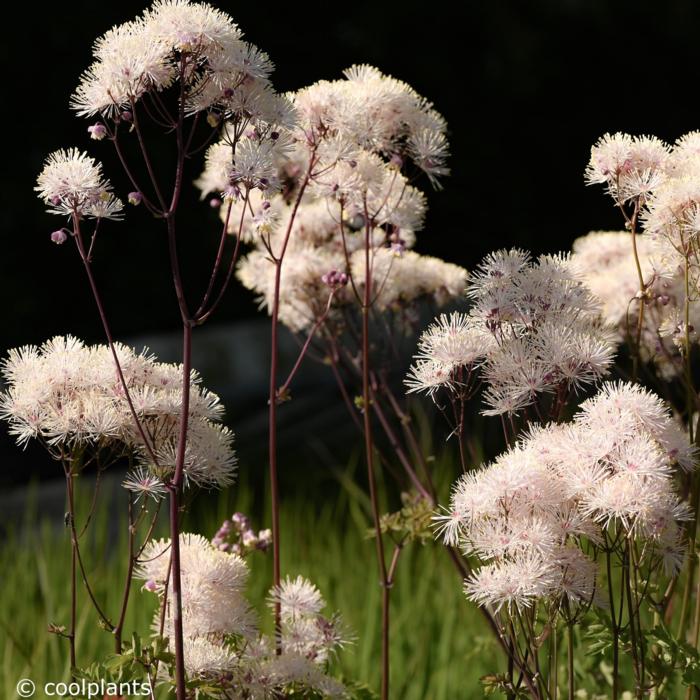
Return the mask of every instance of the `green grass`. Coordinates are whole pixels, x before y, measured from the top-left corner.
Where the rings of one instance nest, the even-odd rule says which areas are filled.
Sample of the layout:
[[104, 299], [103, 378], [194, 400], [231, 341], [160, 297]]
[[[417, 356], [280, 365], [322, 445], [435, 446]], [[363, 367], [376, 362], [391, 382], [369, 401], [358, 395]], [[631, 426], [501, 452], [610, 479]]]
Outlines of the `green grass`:
[[[379, 626], [380, 594], [373, 541], [365, 537], [369, 524], [366, 497], [353, 481], [351, 473], [343, 473], [335, 482], [318, 484], [308, 476], [300, 475], [296, 488], [285, 489], [281, 513], [283, 573], [306, 575], [319, 586], [331, 608], [339, 610], [356, 640], [338, 658], [336, 671], [349, 680], [366, 683], [375, 691], [379, 684]], [[463, 599], [460, 581], [446, 553], [435, 543], [408, 546], [402, 554], [392, 595], [391, 660], [392, 697], [407, 700], [450, 700], [481, 697], [480, 676], [500, 669], [503, 664], [478, 612]], [[32, 678], [40, 689], [44, 682], [68, 679], [67, 641], [47, 632], [48, 623], [67, 624], [69, 607], [69, 538], [63, 524], [42, 519], [29, 504], [26, 522], [13, 527], [0, 542], [0, 568], [4, 590], [0, 602], [0, 696], [8, 700], [17, 697], [15, 687], [19, 678]], [[125, 561], [125, 540], [110, 541], [108, 523], [117, 520], [123, 533], [123, 515], [102, 506], [93, 522], [85, 557], [97, 596], [110, 615], [118, 606]], [[253, 513], [258, 528], [268, 524], [264, 494], [244, 482], [223, 494], [202, 494], [186, 519], [184, 528], [212, 536], [222, 519], [237, 510]], [[78, 664], [86, 664], [112, 651], [112, 635], [100, 629], [84, 592], [80, 589], [77, 643]], [[251, 599], [267, 618], [264, 601], [271, 578], [271, 557], [257, 553], [249, 558], [252, 571], [249, 592]], [[147, 635], [154, 603], [152, 595], [141, 593], [136, 582], [125, 627], [125, 639], [133, 631]], [[81, 501], [90, 500], [87, 491], [80, 491]]]

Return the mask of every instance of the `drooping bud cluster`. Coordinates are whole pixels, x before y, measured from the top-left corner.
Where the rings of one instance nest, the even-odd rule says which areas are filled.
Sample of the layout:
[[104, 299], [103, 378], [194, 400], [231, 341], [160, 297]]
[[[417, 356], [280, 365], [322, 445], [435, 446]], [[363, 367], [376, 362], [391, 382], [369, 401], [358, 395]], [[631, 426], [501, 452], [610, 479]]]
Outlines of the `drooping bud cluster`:
[[211, 542], [213, 546], [221, 551], [234, 553], [244, 557], [251, 552], [257, 550], [265, 551], [272, 545], [272, 534], [270, 529], [261, 530], [256, 533], [251, 527], [249, 517], [242, 513], [236, 512], [228, 519], [224, 520]]
[[346, 273], [338, 271], [334, 269], [322, 275], [322, 282], [331, 288], [341, 287], [346, 285], [348, 281], [348, 277]]

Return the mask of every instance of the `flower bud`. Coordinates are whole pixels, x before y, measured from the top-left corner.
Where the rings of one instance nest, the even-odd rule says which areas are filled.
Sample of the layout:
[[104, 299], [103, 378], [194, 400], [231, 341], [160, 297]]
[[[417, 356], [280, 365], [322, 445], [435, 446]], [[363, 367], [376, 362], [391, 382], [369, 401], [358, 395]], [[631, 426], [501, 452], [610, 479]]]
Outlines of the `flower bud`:
[[90, 133], [90, 137], [95, 140], [101, 140], [107, 135], [107, 131], [105, 125], [98, 123], [88, 127], [87, 131]]
[[244, 530], [248, 528], [248, 518], [245, 514], [240, 512], [235, 512], [231, 517], [231, 522], [235, 525], [238, 530]]
[[403, 165], [403, 158], [398, 154], [393, 154], [389, 162], [389, 166], [400, 170]]
[[217, 127], [220, 122], [220, 120], [219, 115], [211, 112], [207, 115], [207, 122], [209, 126], [213, 128]]
[[55, 231], [51, 235], [51, 240], [56, 244], [60, 245], [64, 243], [67, 239], [67, 235], [64, 230], [60, 229]]
[[133, 116], [132, 112], [128, 110], [123, 110], [120, 115], [122, 120], [129, 123], [133, 121]]
[[332, 288], [335, 288], [346, 285], [348, 280], [346, 273], [333, 269], [323, 275], [321, 279], [323, 283]]
[[155, 581], [156, 580], [150, 579], [144, 584], [143, 588], [148, 591], [151, 592], [155, 592], [157, 589], [157, 585]]
[[265, 550], [271, 545], [272, 541], [272, 533], [270, 529], [261, 530], [258, 534], [258, 542], [257, 547], [261, 550]]
[[128, 193], [128, 201], [131, 205], [136, 206], [140, 205], [143, 199], [142, 193], [136, 191]]
[[251, 548], [256, 547], [258, 543], [258, 539], [254, 531], [250, 529], [248, 529], [243, 532], [242, 537], [242, 542], [243, 546], [247, 548]]
[[222, 203], [220, 199], [215, 197], [211, 199], [209, 203], [211, 208], [218, 208], [220, 207]]

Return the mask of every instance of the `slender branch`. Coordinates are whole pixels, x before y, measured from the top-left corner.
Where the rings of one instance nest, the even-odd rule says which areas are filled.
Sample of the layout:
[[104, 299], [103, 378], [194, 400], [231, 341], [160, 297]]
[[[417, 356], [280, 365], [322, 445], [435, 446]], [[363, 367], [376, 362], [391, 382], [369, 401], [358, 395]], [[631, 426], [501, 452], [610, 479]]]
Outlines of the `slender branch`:
[[316, 321], [308, 333], [307, 337], [287, 378], [284, 383], [277, 391], [277, 396], [282, 398], [287, 394], [290, 385], [294, 377], [298, 371], [306, 354], [310, 344], [318, 330], [328, 317], [336, 289], [332, 289], [329, 295], [325, 308], [323, 312]]
[[382, 588], [382, 651], [381, 700], [389, 700], [389, 675], [390, 671], [389, 642], [390, 607], [388, 579], [380, 521], [379, 505], [374, 468], [374, 461], [371, 416], [370, 358], [369, 337], [370, 333], [369, 320], [372, 285], [372, 277], [370, 263], [371, 229], [369, 218], [365, 215], [365, 273], [362, 308], [362, 376], [363, 418], [367, 472], [375, 531], [376, 551]]
[[203, 324], [215, 311], [219, 305], [230, 283], [239, 253], [245, 212], [249, 199], [249, 192], [247, 189], [235, 244], [225, 279], [216, 298], [207, 311], [204, 311], [204, 301], [194, 316], [197, 325]]
[[184, 173], [185, 149], [183, 138], [183, 128], [185, 116], [185, 71], [187, 63], [186, 55], [182, 54], [180, 61], [180, 94], [178, 104], [178, 119], [176, 129], [177, 152], [178, 154], [175, 181], [171, 202], [167, 215], [168, 248], [175, 292], [181, 314], [183, 330], [182, 361], [182, 395], [179, 428], [174, 476], [168, 485], [169, 493], [169, 519], [171, 542], [171, 567], [170, 574], [172, 593], [173, 642], [175, 651], [175, 680], [177, 700], [186, 700], [184, 649], [182, 608], [179, 511], [183, 484], [190, 403], [192, 343], [192, 322], [185, 297], [180, 270], [175, 223], [175, 214], [180, 198]]
[[[135, 102], [132, 97], [131, 103], [131, 107], [134, 129], [137, 135], [138, 141], [147, 171], [161, 208], [163, 212], [168, 211], [168, 207], [159, 187], [141, 129]], [[179, 127], [182, 120], [180, 120]]]
[[[76, 622], [77, 600], [77, 544], [74, 529], [71, 525], [71, 607], [69, 632], [67, 636], [69, 641], [71, 673], [73, 676], [73, 669], [77, 668], [76, 657]], [[68, 517], [72, 525], [75, 517], [73, 493], [73, 476], [70, 466], [65, 471], [68, 506]]]
[[156, 216], [163, 216], [164, 211], [158, 209], [149, 199], [136, 179], [128, 163], [119, 143], [118, 136], [118, 128], [117, 126], [111, 139], [120, 162], [124, 171], [135, 190], [141, 194], [142, 198], [142, 202], [150, 212]]
[[214, 286], [215, 280], [218, 274], [222, 260], [225, 247], [225, 243], [228, 236], [228, 228], [233, 202], [233, 200], [229, 200], [227, 206], [226, 213], [222, 228], [219, 245], [209, 281], [208, 286], [201, 303], [194, 315], [196, 319], [203, 310], [208, 302]]
[[130, 594], [133, 573], [135, 561], [134, 552], [134, 536], [133, 503], [132, 494], [128, 493], [128, 564], [119, 616], [117, 624], [114, 629], [115, 643], [115, 653], [120, 655], [122, 642], [122, 633], [126, 615]]
[[574, 632], [573, 623], [567, 623], [567, 664], [568, 676], [567, 680], [568, 686], [568, 700], [574, 700], [575, 696], [575, 684], [574, 661]]
[[116, 368], [119, 380], [130, 410], [132, 417], [145, 448], [154, 464], [159, 465], [150, 441], [147, 437], [141, 422], [137, 415], [115, 346], [111, 331], [97, 285], [92, 272], [91, 264], [86, 255], [79, 226], [79, 218], [74, 214], [73, 219], [75, 241], [86, 272], [91, 289]]
[[66, 469], [68, 501], [69, 510], [68, 513], [69, 526], [74, 547], [74, 552], [85, 588], [92, 603], [98, 615], [107, 629], [113, 630], [113, 625], [98, 602], [90, 585], [85, 567], [83, 562], [77, 535], [77, 530], [75, 522], [74, 490], [72, 465]]
[[[279, 311], [282, 265], [298, 209], [309, 182], [315, 158], [315, 150], [310, 157], [308, 169], [300, 186], [293, 206], [280, 251], [273, 259], [275, 270], [274, 287], [271, 314], [271, 349], [268, 404], [268, 426], [269, 474], [271, 494], [273, 567], [273, 586], [278, 587], [281, 581], [280, 554], [279, 497], [277, 454], [277, 381], [279, 346], [278, 339]], [[281, 608], [279, 602], [275, 602], [274, 609], [275, 627], [277, 643], [276, 650], [280, 655], [279, 636], [281, 625]]]
[[399, 442], [397, 437], [385, 415], [373, 390], [371, 396], [371, 405], [394, 451], [417, 491], [427, 500], [433, 505], [435, 502], [431, 494], [423, 485], [417, 475]]

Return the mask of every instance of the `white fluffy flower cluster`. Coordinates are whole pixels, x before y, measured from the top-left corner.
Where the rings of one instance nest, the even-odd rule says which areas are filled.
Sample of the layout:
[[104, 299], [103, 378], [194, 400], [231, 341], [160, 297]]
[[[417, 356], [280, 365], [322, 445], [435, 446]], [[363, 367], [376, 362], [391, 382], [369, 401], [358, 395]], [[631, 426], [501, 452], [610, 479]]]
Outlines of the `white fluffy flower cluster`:
[[700, 231], [700, 132], [694, 131], [679, 138], [671, 148], [655, 137], [637, 137], [619, 133], [612, 135], [607, 134], [592, 147], [590, 160], [585, 175], [588, 184], [604, 183], [618, 206], [633, 201], [639, 204], [639, 214], [646, 232], [681, 254]]
[[123, 112], [132, 110], [135, 103], [167, 88], [177, 82], [182, 82], [189, 112], [212, 111], [220, 115], [272, 122], [288, 121], [291, 113], [289, 101], [275, 94], [270, 86], [269, 77], [273, 67], [268, 55], [242, 39], [242, 32], [228, 15], [204, 3], [197, 3], [186, 0], [158, 0], [135, 20], [116, 26], [95, 42], [93, 53], [94, 61], [84, 74], [70, 103], [79, 114], [118, 118]]
[[[109, 346], [87, 346], [76, 338], [58, 336], [38, 347], [28, 346], [11, 350], [2, 364], [2, 375], [7, 385], [0, 397], [0, 416], [9, 423], [9, 431], [21, 445], [32, 439], [39, 439], [54, 452], [70, 452], [74, 447], [106, 452], [114, 458], [126, 451], [136, 455], [141, 467], [127, 483], [134, 492], [158, 494], [175, 469], [177, 441], [182, 402], [182, 368], [177, 365], [157, 362], [153, 356], [121, 345], [115, 347], [136, 414], [157, 460], [155, 465], [134, 422]], [[201, 486], [225, 486], [233, 481], [236, 462], [233, 446], [233, 433], [221, 423], [223, 408], [217, 396], [204, 388], [198, 375], [192, 372], [188, 437], [184, 471], [186, 481]]]
[[419, 342], [418, 352], [405, 382], [409, 392], [426, 392], [433, 397], [440, 388], [455, 389], [467, 385], [477, 369], [488, 386], [485, 392], [486, 415], [515, 414], [534, 404], [545, 394], [561, 398], [583, 386], [594, 383], [606, 374], [613, 358], [610, 334], [601, 324], [597, 305], [568, 256], [543, 255], [532, 261], [528, 253], [518, 250], [494, 252], [484, 259], [471, 279], [466, 292], [473, 305], [467, 314], [459, 313], [441, 317], [424, 332]]
[[[601, 304], [603, 317], [610, 326], [616, 328], [618, 341], [634, 339], [641, 299], [645, 305], [640, 343], [640, 355], [645, 362], [653, 362], [660, 374], [669, 379], [685, 370], [680, 354], [685, 348], [685, 282], [683, 270], [679, 268], [676, 260], [675, 270], [669, 269], [668, 260], [657, 241], [646, 235], [636, 235], [636, 246], [644, 283], [645, 293], [641, 294], [638, 274], [633, 256], [630, 232], [590, 232], [574, 242], [572, 259], [581, 271], [588, 287]], [[700, 328], [700, 308], [692, 302], [689, 306], [689, 321], [692, 328]], [[690, 329], [690, 341], [696, 341], [697, 335]]]
[[300, 116], [300, 138], [314, 144], [324, 141], [330, 142], [331, 148], [350, 157], [337, 159], [346, 163], [352, 158], [351, 151], [358, 149], [377, 154], [399, 166], [409, 160], [435, 181], [450, 172], [445, 164], [448, 152], [445, 121], [426, 99], [417, 94], [409, 85], [384, 74], [370, 65], [355, 65], [344, 72], [344, 80], [320, 81], [294, 94], [293, 100]]
[[675, 491], [674, 473], [694, 468], [696, 453], [660, 398], [634, 384], [604, 384], [598, 394], [584, 403], [571, 424], [551, 424], [533, 429], [516, 446], [476, 472], [465, 474], [453, 487], [449, 512], [436, 518], [445, 543], [462, 546], [466, 554], [478, 558], [479, 568], [465, 583], [466, 596], [484, 606], [523, 608], [542, 598], [556, 601], [566, 598], [570, 604], [589, 604], [595, 598], [597, 565], [587, 553], [594, 547], [608, 548], [619, 542], [637, 546], [641, 565], [664, 568], [668, 575], [679, 572], [684, 550], [681, 524], [692, 516]]
[[[643, 322], [640, 355], [645, 360], [653, 359], [663, 377], [670, 378], [682, 371], [683, 363], [680, 354], [687, 352], [686, 344], [698, 341], [695, 329], [700, 318], [693, 302], [699, 280], [696, 242], [700, 227], [700, 132], [689, 132], [669, 147], [654, 137], [636, 137], [621, 133], [606, 135], [593, 146], [585, 178], [589, 184], [602, 183], [625, 214], [627, 230], [637, 230], [641, 223], [645, 236], [636, 238], [643, 281], [641, 290], [631, 240], [627, 241], [627, 267], [623, 261], [625, 247], [623, 234], [594, 234], [577, 242], [577, 255], [587, 277], [598, 289], [597, 294], [615, 318], [614, 324], [627, 323], [628, 310], [639, 312], [639, 298], [644, 299]], [[614, 269], [621, 277], [620, 285], [604, 280], [600, 266], [608, 257], [620, 259]], [[690, 318], [686, 319], [686, 267], [688, 276]], [[638, 299], [632, 302], [631, 284], [636, 275]], [[633, 312], [630, 327], [637, 330]], [[629, 309], [621, 310], [621, 304], [629, 304]], [[613, 294], [625, 295], [614, 301]], [[601, 247], [596, 255], [597, 243]]]
[[[204, 196], [219, 191], [225, 200], [220, 212], [229, 232], [256, 246], [239, 265], [238, 276], [245, 286], [257, 293], [262, 305], [270, 308], [274, 289], [275, 266], [269, 252], [279, 257], [290, 225], [291, 232], [282, 270], [280, 320], [295, 331], [309, 328], [325, 310], [330, 292], [324, 279], [352, 279], [358, 289], [365, 279], [364, 246], [369, 228], [374, 293], [381, 308], [404, 305], [423, 295], [433, 296], [440, 302], [462, 290], [466, 274], [461, 268], [412, 253], [402, 254], [415, 243], [415, 232], [422, 227], [426, 208], [424, 193], [410, 184], [405, 170], [413, 164], [435, 181], [446, 174], [447, 145], [444, 119], [410, 87], [365, 65], [347, 70], [343, 81], [322, 81], [291, 95], [298, 121], [278, 131], [274, 147], [266, 152], [263, 185], [254, 189], [240, 176], [240, 143], [233, 148], [231, 125], [225, 129], [222, 141], [209, 147], [205, 169], [197, 183]], [[333, 303], [337, 306], [352, 300], [350, 293], [336, 288]], [[297, 209], [290, 203], [303, 181], [307, 190]]]
[[[279, 697], [283, 690], [312, 691], [324, 697], [344, 697], [344, 687], [324, 672], [329, 657], [344, 643], [338, 617], [326, 618], [321, 613], [326, 604], [315, 586], [304, 579], [286, 580], [271, 595], [271, 601], [281, 604], [282, 628], [279, 643], [281, 653], [277, 655], [275, 640], [260, 632], [257, 618], [245, 597], [244, 591], [249, 571], [246, 562], [237, 554], [221, 551], [200, 535], [185, 533], [180, 536], [180, 545], [185, 667], [190, 679], [220, 687], [228, 698], [258, 698]], [[145, 589], [160, 595], [171, 599], [172, 591], [168, 581], [170, 540], [153, 540], [146, 546], [135, 575], [145, 581]], [[173, 621], [167, 606], [164, 631], [166, 636], [172, 633]], [[160, 629], [160, 612], [155, 612], [154, 629]]]
[[35, 189], [39, 197], [49, 208], [50, 213], [66, 216], [75, 216], [79, 218], [99, 218], [117, 219], [121, 217], [123, 206], [120, 200], [113, 195], [110, 182], [103, 176], [102, 166], [86, 154], [75, 148], [58, 150], [47, 157], [44, 167], [38, 177]]
[[[339, 308], [353, 302], [352, 287], [345, 282], [350, 278], [361, 295], [365, 280], [364, 231], [349, 228], [355, 222], [345, 217], [341, 233], [340, 212], [334, 213], [326, 201], [310, 198], [301, 204], [291, 224], [292, 231], [282, 267], [279, 315], [280, 321], [296, 332], [309, 329], [324, 313], [332, 286], [327, 273], [333, 273], [344, 282], [334, 288], [333, 318], [340, 319]], [[374, 303], [379, 310], [406, 308], [421, 298], [431, 298], [440, 306], [463, 292], [468, 274], [462, 267], [403, 248], [414, 241], [413, 234], [397, 249], [384, 229], [376, 227], [372, 230], [370, 260]], [[262, 308], [271, 309], [274, 291], [274, 269], [266, 245], [279, 252], [283, 237], [292, 215], [291, 208], [286, 205], [277, 208], [278, 225], [264, 237], [259, 237], [253, 250], [244, 257], [238, 267], [237, 276], [244, 286], [257, 294]]]
[[585, 179], [588, 184], [604, 184], [615, 201], [622, 203], [638, 198], [645, 199], [663, 181], [670, 150], [668, 146], [656, 137], [632, 136], [622, 133], [606, 134], [592, 147], [590, 160], [585, 173]]

